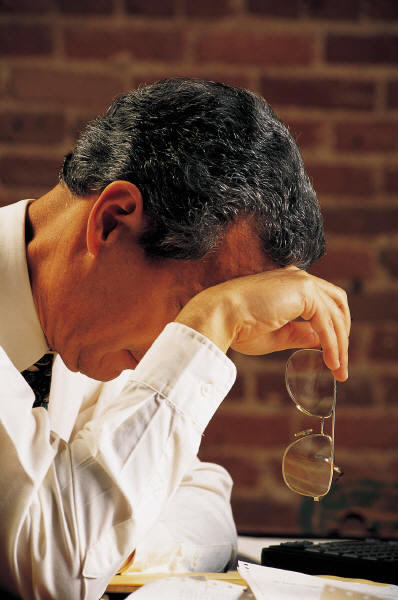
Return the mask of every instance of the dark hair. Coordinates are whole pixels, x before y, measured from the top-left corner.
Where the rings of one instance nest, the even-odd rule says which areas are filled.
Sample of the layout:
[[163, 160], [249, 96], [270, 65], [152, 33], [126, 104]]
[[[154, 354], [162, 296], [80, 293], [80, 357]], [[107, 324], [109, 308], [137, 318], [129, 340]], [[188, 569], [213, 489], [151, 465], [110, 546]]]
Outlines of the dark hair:
[[200, 258], [216, 247], [227, 225], [240, 216], [251, 216], [266, 252], [278, 266], [295, 265], [305, 269], [324, 252], [323, 227], [316, 195], [305, 171], [299, 150], [287, 127], [279, 120], [264, 99], [249, 91], [219, 83], [194, 79], [177, 78], [164, 80], [121, 96], [114, 101], [104, 116], [90, 122], [79, 138], [73, 153], [66, 156], [60, 176], [73, 194], [82, 196], [101, 191], [114, 180], [127, 180], [135, 183], [142, 193], [148, 227], [141, 240], [147, 255], [186, 259]]

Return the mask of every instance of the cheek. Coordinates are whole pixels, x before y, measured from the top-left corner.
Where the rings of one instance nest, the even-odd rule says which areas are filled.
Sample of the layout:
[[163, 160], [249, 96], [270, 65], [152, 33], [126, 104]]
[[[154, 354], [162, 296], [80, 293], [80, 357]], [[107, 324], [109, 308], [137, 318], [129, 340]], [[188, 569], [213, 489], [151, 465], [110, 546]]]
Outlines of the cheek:
[[142, 356], [168, 323], [174, 320], [180, 310], [176, 301], [171, 301], [164, 292], [162, 295], [158, 289], [152, 296], [141, 297], [139, 303], [135, 297], [131, 302], [126, 299], [118, 304], [118, 308], [113, 315], [104, 310], [103, 320], [91, 328], [91, 343], [95, 348], [95, 353], [105, 354], [111, 352], [128, 349]]

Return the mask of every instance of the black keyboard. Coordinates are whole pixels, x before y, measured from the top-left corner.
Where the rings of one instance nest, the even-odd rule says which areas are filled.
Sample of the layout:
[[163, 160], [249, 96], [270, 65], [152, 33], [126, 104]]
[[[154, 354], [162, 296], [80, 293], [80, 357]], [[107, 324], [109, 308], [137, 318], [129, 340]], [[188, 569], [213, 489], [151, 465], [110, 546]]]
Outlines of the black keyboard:
[[315, 575], [332, 575], [369, 580], [382, 583], [398, 584], [398, 541], [376, 540], [339, 541], [316, 543], [308, 541], [293, 541], [267, 547], [262, 549], [261, 564], [267, 566]]

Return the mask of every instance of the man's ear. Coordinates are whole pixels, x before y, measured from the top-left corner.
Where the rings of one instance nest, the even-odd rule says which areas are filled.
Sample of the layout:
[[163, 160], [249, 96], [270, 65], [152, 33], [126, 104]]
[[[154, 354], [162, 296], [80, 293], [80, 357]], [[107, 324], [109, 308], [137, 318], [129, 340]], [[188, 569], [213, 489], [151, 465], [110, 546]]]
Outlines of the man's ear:
[[117, 180], [108, 185], [97, 198], [91, 210], [88, 218], [86, 235], [88, 252], [93, 256], [97, 255], [102, 246], [106, 244], [111, 233], [121, 226], [125, 226], [131, 229], [131, 233], [136, 237], [141, 233], [144, 227], [143, 208], [143, 204], [141, 192], [134, 184], [127, 181]]

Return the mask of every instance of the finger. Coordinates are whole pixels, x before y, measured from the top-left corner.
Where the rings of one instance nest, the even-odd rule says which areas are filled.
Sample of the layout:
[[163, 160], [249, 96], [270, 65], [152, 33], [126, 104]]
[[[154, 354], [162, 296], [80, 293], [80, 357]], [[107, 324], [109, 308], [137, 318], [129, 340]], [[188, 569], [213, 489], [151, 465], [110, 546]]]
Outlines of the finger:
[[[334, 374], [335, 378], [340, 381], [345, 381], [348, 377], [348, 357], [349, 335], [350, 328], [347, 324], [345, 319], [340, 317], [335, 323], [335, 328], [338, 342], [340, 363], [340, 367]], [[339, 315], [342, 315], [341, 311], [339, 311]]]
[[[345, 381], [348, 377], [348, 339], [344, 319], [341, 312], [331, 300], [327, 297], [324, 301], [327, 307], [326, 314], [329, 314], [325, 323], [323, 314], [319, 320], [322, 323], [318, 332], [323, 351], [323, 355], [325, 363], [331, 370], [338, 381]], [[314, 328], [319, 327], [315, 323]]]
[[311, 348], [320, 347], [320, 342], [318, 334], [312, 327], [310, 323], [306, 321], [292, 321], [276, 331], [272, 332], [272, 344], [274, 347], [274, 351], [299, 348]]
[[337, 338], [332, 317], [326, 313], [326, 315], [318, 312], [311, 321], [311, 325], [318, 334], [323, 354], [323, 359], [327, 367], [333, 372], [334, 372], [340, 369], [340, 362]]
[[346, 367], [345, 369], [341, 367], [340, 368], [334, 371], [332, 371], [333, 375], [337, 381], [344, 382], [348, 379], [348, 371]]
[[348, 377], [348, 351], [349, 339], [346, 334], [346, 330], [344, 325], [337, 320], [335, 324], [335, 329], [336, 333], [339, 352], [340, 368], [332, 372], [338, 381], [345, 381]]
[[334, 285], [327, 281], [320, 278], [316, 278], [317, 282], [320, 287], [335, 303], [338, 308], [341, 312], [343, 316], [345, 324], [346, 332], [347, 336], [349, 335], [351, 326], [351, 317], [347, 298], [347, 294], [344, 289]]
[[340, 337], [341, 333], [341, 325], [338, 324], [342, 322], [342, 315], [329, 295], [318, 289], [316, 297], [312, 307], [312, 313], [302, 316], [309, 320], [313, 328], [318, 334], [323, 353], [323, 358], [326, 365], [332, 372], [336, 371], [341, 368], [340, 359], [340, 355], [339, 340], [336, 329], [337, 327]]
[[307, 297], [302, 317], [310, 321], [319, 336], [323, 351], [323, 355], [325, 363], [335, 375], [337, 380], [345, 380], [348, 375], [347, 369], [348, 365], [348, 339], [351, 322], [347, 299], [345, 291], [322, 279], [315, 277], [310, 277], [311, 284], [310, 291]]
[[331, 371], [337, 371], [340, 367], [339, 353], [337, 337], [334, 326], [333, 313], [338, 311], [329, 295], [322, 290], [322, 286], [317, 285], [316, 277], [308, 280], [311, 286], [307, 286], [307, 293], [304, 299], [304, 304], [301, 316], [304, 320], [309, 321], [313, 328], [318, 334], [323, 353], [323, 358], [326, 365]]
[[329, 285], [323, 287], [329, 298], [333, 301], [333, 305], [328, 304], [336, 335], [340, 366], [332, 372], [338, 381], [345, 381], [348, 377], [348, 354], [349, 336], [351, 324], [351, 319], [348, 305], [346, 292], [340, 288]]

